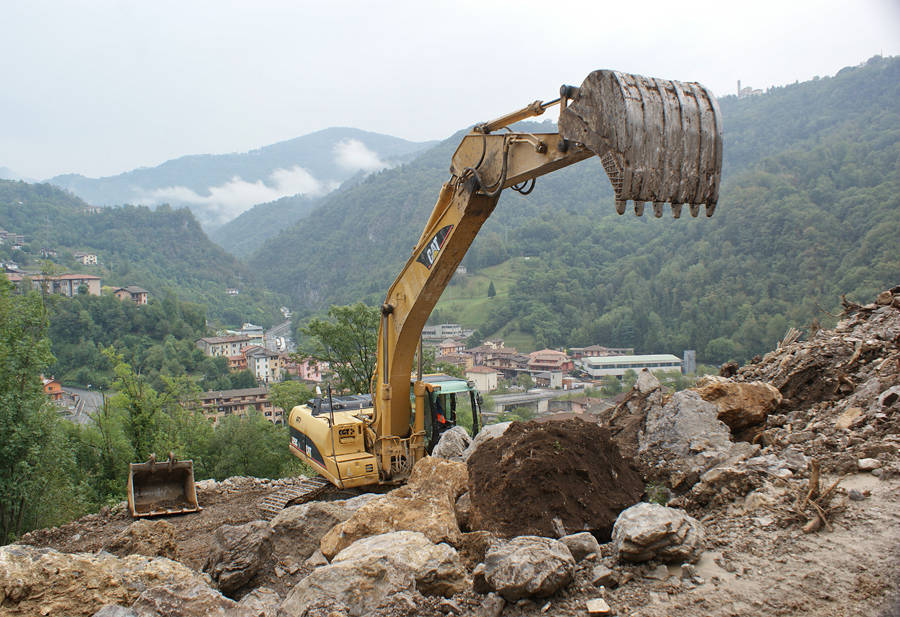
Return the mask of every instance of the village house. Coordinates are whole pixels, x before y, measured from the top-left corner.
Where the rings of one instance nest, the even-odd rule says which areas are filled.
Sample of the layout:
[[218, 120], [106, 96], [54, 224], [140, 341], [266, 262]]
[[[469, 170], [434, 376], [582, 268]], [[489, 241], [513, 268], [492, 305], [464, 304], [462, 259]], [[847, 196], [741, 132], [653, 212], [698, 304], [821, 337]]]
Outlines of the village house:
[[273, 405], [268, 397], [268, 391], [266, 387], [253, 388], [219, 391], [208, 391], [200, 394], [198, 398], [200, 410], [207, 419], [215, 425], [219, 423], [224, 417], [232, 415], [243, 417], [254, 410], [258, 411], [267, 419], [276, 424], [285, 424], [284, 410]]
[[239, 330], [226, 330], [227, 335], [244, 336], [251, 340], [253, 345], [263, 345], [264, 343], [265, 335], [263, 327], [248, 322], [243, 324]]
[[571, 371], [574, 367], [573, 361], [563, 352], [550, 349], [543, 349], [529, 354], [529, 358], [527, 364], [529, 371], [536, 372], [564, 373]]
[[612, 348], [599, 345], [592, 345], [587, 347], [573, 347], [569, 349], [569, 356], [574, 360], [579, 360], [586, 357], [600, 357], [622, 355], [634, 355], [634, 348]]
[[438, 355], [435, 358], [435, 362], [445, 364], [449, 364], [465, 370], [474, 366], [472, 357], [464, 353], [452, 353], [448, 354]]
[[458, 324], [447, 324], [427, 325], [422, 329], [422, 337], [426, 339], [443, 339], [462, 336], [462, 327]]
[[437, 349], [439, 355], [458, 354], [465, 351], [465, 346], [464, 342], [450, 338], [443, 340], [438, 346]]
[[467, 380], [472, 381], [478, 391], [484, 393], [492, 391], [496, 389], [498, 385], [498, 379], [499, 375], [498, 371], [482, 366], [475, 366], [466, 370], [465, 375]]
[[321, 383], [323, 378], [323, 373], [327, 372], [329, 366], [327, 362], [319, 362], [313, 359], [305, 358], [301, 362], [297, 362], [289, 356], [283, 356], [282, 366], [283, 370], [286, 374], [296, 375], [302, 381], [314, 383]]
[[269, 350], [257, 345], [253, 345], [244, 349], [241, 354], [246, 358], [247, 369], [253, 373], [259, 383], [272, 383], [282, 381], [283, 361], [283, 355]]
[[75, 252], [73, 256], [75, 260], [84, 265], [98, 265], [98, 259], [96, 254], [92, 254], [81, 252]]
[[240, 356], [242, 351], [247, 347], [251, 345], [251, 341], [249, 337], [241, 335], [231, 335], [233, 336], [215, 337], [209, 337], [198, 339], [196, 345], [205, 355], [213, 357], [222, 356], [232, 357], [236, 356]]
[[0, 229], [0, 244], [8, 244], [15, 248], [21, 248], [25, 242], [25, 238], [23, 234], [18, 234]]
[[119, 300], [130, 300], [139, 305], [146, 305], [149, 301], [149, 291], [133, 285], [131, 286], [117, 288], [112, 292]]
[[47, 293], [69, 297], [77, 295], [82, 287], [86, 289], [87, 294], [99, 296], [101, 292], [101, 277], [85, 274], [67, 274], [55, 276], [31, 275], [26, 275], [15, 273], [7, 273], [7, 278], [21, 291], [22, 284], [27, 279], [31, 281], [31, 287], [39, 292], [46, 287]]
[[63, 396], [63, 390], [60, 382], [52, 377], [49, 378], [42, 376], [41, 377], [44, 392], [52, 401], [57, 402], [61, 400]]
[[511, 365], [514, 357], [518, 355], [517, 349], [511, 347], [507, 348], [500, 344], [486, 342], [482, 345], [468, 349], [464, 352], [471, 356], [475, 366], [484, 365], [491, 363], [495, 363], [499, 365]]

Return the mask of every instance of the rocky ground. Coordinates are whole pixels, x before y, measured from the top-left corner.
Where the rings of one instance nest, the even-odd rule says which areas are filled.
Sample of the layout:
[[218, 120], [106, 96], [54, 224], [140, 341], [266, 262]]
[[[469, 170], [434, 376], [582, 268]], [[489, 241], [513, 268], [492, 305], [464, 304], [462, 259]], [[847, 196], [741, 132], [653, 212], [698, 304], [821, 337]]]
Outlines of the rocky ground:
[[[596, 419], [600, 427], [577, 420], [537, 425], [488, 427], [473, 445], [461, 433], [449, 434], [433, 457], [418, 463], [408, 484], [389, 493], [291, 506], [270, 522], [259, 520], [258, 500], [287, 483], [244, 478], [199, 483], [200, 513], [134, 523], [123, 507], [103, 511], [58, 528], [35, 531], [0, 550], [0, 615], [168, 616], [173, 615], [379, 617], [463, 615], [494, 617], [557, 615], [712, 616], [791, 615], [838, 616], [900, 616], [900, 287], [863, 306], [848, 303], [835, 330], [819, 330], [803, 341], [787, 339], [777, 349], [743, 367], [731, 367], [689, 391], [667, 394], [650, 374], [643, 374], [625, 400]], [[642, 498], [642, 502], [603, 518], [591, 515], [607, 507], [619, 510]], [[643, 496], [631, 484], [633, 474], [644, 480]], [[612, 533], [602, 521], [615, 517]]]

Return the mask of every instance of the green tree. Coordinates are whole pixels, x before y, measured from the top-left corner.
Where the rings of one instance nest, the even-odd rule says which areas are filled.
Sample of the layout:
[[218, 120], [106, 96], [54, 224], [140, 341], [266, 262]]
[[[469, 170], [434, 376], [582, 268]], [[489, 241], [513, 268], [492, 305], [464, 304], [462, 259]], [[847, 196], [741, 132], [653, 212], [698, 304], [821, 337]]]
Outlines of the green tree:
[[490, 281], [489, 287], [488, 288], [487, 295], [490, 299], [496, 296], [496, 290], [493, 281]]
[[694, 377], [682, 374], [680, 371], [662, 371], [654, 373], [662, 385], [675, 391], [683, 390], [693, 386], [696, 380]]
[[244, 389], [257, 387], [257, 383], [255, 375], [249, 370], [245, 369], [234, 373], [230, 377], [230, 384], [232, 389]]
[[186, 376], [172, 377], [163, 376], [165, 387], [159, 398], [160, 412], [157, 424], [157, 432], [153, 438], [153, 447], [158, 456], [172, 451], [178, 459], [193, 459], [196, 474], [202, 477], [208, 476], [211, 471], [209, 467], [209, 445], [213, 435], [213, 428], [200, 411], [198, 401], [199, 389], [192, 379]]
[[65, 448], [60, 422], [44, 394], [41, 373], [53, 360], [47, 335], [48, 324], [46, 309], [40, 294], [31, 292], [23, 296], [13, 294], [9, 282], [0, 278], [0, 543], [6, 544], [25, 530], [44, 524], [53, 524], [65, 508], [74, 501], [74, 493], [67, 477], [72, 468], [70, 454]]
[[378, 309], [359, 302], [352, 305], [331, 307], [328, 312], [329, 320], [312, 319], [300, 332], [312, 338], [312, 347], [301, 356], [321, 362], [327, 362], [332, 370], [337, 374], [341, 388], [354, 392], [368, 392], [370, 388], [370, 380], [375, 371], [377, 338], [379, 315]]
[[128, 472], [128, 465], [134, 458], [133, 449], [125, 435], [123, 426], [124, 422], [122, 411], [111, 404], [110, 398], [104, 395], [99, 409], [91, 415], [92, 423], [85, 425], [72, 424], [70, 428], [69, 445], [76, 457], [79, 482], [88, 487], [90, 503], [95, 506], [124, 499]]
[[303, 469], [298, 459], [291, 455], [288, 446], [289, 441], [286, 427], [276, 426], [257, 412], [252, 412], [245, 417], [231, 416], [226, 417], [215, 430], [210, 446], [212, 476], [220, 480], [231, 476], [240, 475], [264, 478], [277, 478], [296, 473]]
[[122, 354], [117, 354], [113, 348], [104, 349], [104, 354], [116, 364], [114, 370], [116, 377], [113, 387], [117, 392], [111, 400], [112, 405], [124, 412], [124, 432], [132, 447], [135, 457], [140, 461], [147, 460], [154, 451], [154, 444], [157, 432], [160, 428], [159, 422], [162, 402], [156, 390], [122, 358]]
[[526, 421], [534, 419], [536, 417], [536, 413], [534, 409], [530, 407], [518, 406], [498, 414], [497, 419], [498, 422], [514, 421]]
[[306, 403], [313, 395], [309, 388], [303, 383], [296, 381], [287, 381], [271, 385], [269, 389], [269, 398], [273, 405], [282, 409], [286, 415], [290, 413], [294, 406], [300, 405]]
[[615, 396], [622, 392], [622, 384], [618, 378], [612, 375], [606, 375], [601, 378], [601, 382], [602, 384], [601, 389], [602, 395], [610, 397]]

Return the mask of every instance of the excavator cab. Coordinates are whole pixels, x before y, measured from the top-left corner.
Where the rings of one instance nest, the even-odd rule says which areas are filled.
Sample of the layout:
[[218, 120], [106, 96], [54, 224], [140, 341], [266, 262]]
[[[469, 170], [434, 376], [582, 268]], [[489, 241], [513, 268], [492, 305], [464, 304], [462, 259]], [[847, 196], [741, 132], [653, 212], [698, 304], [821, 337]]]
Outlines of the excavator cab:
[[[471, 424], [473, 437], [479, 432], [481, 421], [480, 396], [473, 383], [462, 379], [443, 374], [432, 374], [421, 377], [426, 389], [424, 421], [426, 440], [426, 449], [430, 453], [437, 444], [443, 432], [454, 426]], [[411, 396], [412, 413], [411, 424], [415, 424], [415, 396]]]
[[193, 464], [191, 460], [180, 461], [176, 460], [173, 453], [169, 453], [168, 461], [157, 462], [154, 454], [147, 463], [134, 463], [130, 464], [127, 492], [129, 511], [134, 518], [190, 513], [202, 510], [198, 503], [193, 471]]

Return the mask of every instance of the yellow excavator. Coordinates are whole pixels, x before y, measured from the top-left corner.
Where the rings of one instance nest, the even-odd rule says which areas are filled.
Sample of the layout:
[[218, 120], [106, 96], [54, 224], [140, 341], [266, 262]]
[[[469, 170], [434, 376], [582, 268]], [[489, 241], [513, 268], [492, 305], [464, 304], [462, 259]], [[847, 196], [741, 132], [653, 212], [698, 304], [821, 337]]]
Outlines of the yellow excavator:
[[[519, 110], [473, 128], [461, 142], [452, 158], [450, 179], [444, 184], [432, 213], [407, 262], [389, 290], [381, 308], [376, 367], [370, 395], [318, 397], [306, 405], [294, 407], [289, 416], [290, 451], [317, 470], [330, 483], [341, 488], [404, 482], [417, 460], [425, 456], [446, 426], [454, 424], [457, 412], [471, 413], [477, 433], [479, 400], [472, 385], [445, 375], [422, 375], [421, 332], [431, 312], [484, 222], [492, 213], [504, 188], [527, 194], [533, 190], [535, 178], [597, 155], [614, 189], [616, 212], [623, 214], [630, 199], [640, 217], [649, 202], [656, 217], [661, 217], [666, 202], [677, 219], [685, 204], [695, 218], [702, 204], [710, 217], [716, 208], [722, 167], [723, 128], [716, 100], [701, 84], [649, 78], [602, 69], [589, 74], [580, 87], [562, 86], [559, 98], [548, 102], [537, 101]], [[550, 107], [559, 106], [558, 133], [518, 133], [508, 127], [518, 121], [541, 115]], [[315, 491], [326, 482], [321, 479], [302, 490]], [[412, 374], [415, 355], [419, 358], [417, 374]]]

